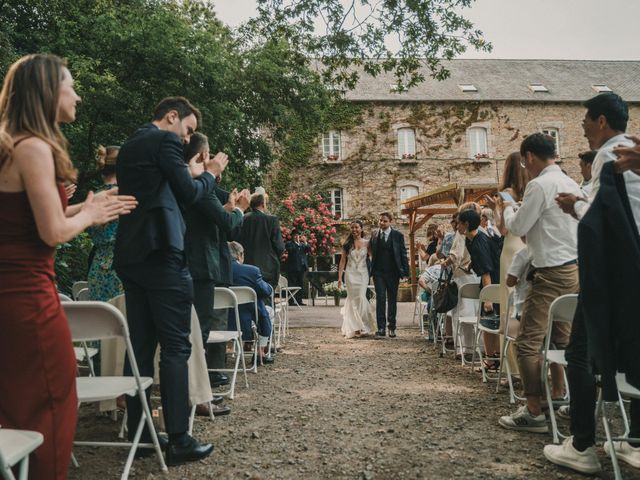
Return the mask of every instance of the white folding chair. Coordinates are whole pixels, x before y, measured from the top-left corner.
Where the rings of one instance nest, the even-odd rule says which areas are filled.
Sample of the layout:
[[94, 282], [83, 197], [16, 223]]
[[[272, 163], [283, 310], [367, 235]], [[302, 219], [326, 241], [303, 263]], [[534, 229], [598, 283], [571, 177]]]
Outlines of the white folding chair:
[[86, 289], [88, 289], [88, 285], [89, 286], [87, 281], [77, 281], [73, 283], [72, 288], [72, 296], [74, 300], [80, 300], [80, 298], [78, 298], [78, 294], [81, 290]]
[[[90, 376], [95, 376], [95, 372], [92, 358], [99, 353], [98, 349], [93, 347], [89, 347], [85, 342], [80, 342], [80, 346], [74, 346], [74, 352], [76, 359], [76, 361], [80, 363], [86, 360], [90, 371]], [[72, 302], [73, 300], [65, 294], [59, 293], [58, 294], [61, 302]], [[76, 282], [77, 284], [82, 282]], [[85, 290], [89, 290], [85, 288]]]
[[416, 297], [414, 304], [414, 311], [413, 313], [412, 324], [416, 324], [416, 317], [418, 318], [418, 322], [420, 327], [420, 334], [423, 335], [425, 334], [424, 321], [424, 315], [428, 314], [429, 303], [422, 300], [421, 296], [422, 288], [419, 288]]
[[[458, 351], [461, 356], [461, 363], [463, 366], [469, 363], [474, 364], [465, 360], [465, 354], [464, 349], [470, 345], [463, 345], [461, 331], [464, 325], [468, 325], [475, 326], [477, 319], [477, 315], [472, 316], [459, 316], [456, 326], [455, 339]], [[463, 299], [470, 299], [475, 300], [479, 299], [480, 291], [480, 285], [477, 283], [469, 283], [460, 287], [458, 293], [458, 306], [460, 306]]]
[[[138, 396], [142, 405], [142, 414], [134, 438], [132, 442], [111, 442], [77, 441], [73, 444], [81, 446], [102, 446], [129, 447], [129, 454], [122, 474], [121, 479], [127, 479], [133, 462], [135, 453], [138, 447], [155, 448], [158, 462], [163, 472], [167, 472], [167, 468], [162, 454], [145, 394], [145, 390], [153, 384], [153, 379], [149, 377], [141, 377], [130, 340], [128, 328], [125, 318], [119, 310], [110, 304], [103, 302], [89, 301], [85, 302], [67, 302], [63, 304], [71, 332], [72, 340], [77, 341], [102, 340], [114, 338], [122, 338], [126, 347], [126, 352], [131, 368], [133, 376], [105, 377], [78, 377], [76, 381], [79, 404], [114, 399], [122, 395]], [[145, 422], [151, 436], [152, 443], [142, 444], [140, 440]]]
[[253, 364], [248, 370], [257, 373], [258, 361], [259, 336], [258, 335], [256, 323], [258, 320], [258, 300], [256, 292], [251, 287], [241, 286], [233, 286], [229, 288], [235, 293], [237, 299], [238, 305], [247, 304], [254, 304], [254, 316], [255, 320], [252, 324], [252, 331], [254, 340], [253, 357]]
[[296, 293], [302, 289], [299, 287], [289, 286], [287, 278], [281, 275], [279, 277], [278, 285], [281, 293], [283, 293], [288, 305], [288, 301], [293, 301], [298, 308], [302, 311], [301, 307], [298, 303], [295, 297]]
[[44, 439], [41, 433], [32, 431], [7, 429], [0, 427], [0, 472], [5, 480], [15, 480], [12, 469], [15, 465], [19, 465], [18, 470], [18, 480], [27, 480], [28, 476], [29, 454], [42, 444]]
[[618, 403], [625, 428], [625, 432], [622, 437], [613, 437], [612, 432], [611, 415], [607, 408], [607, 404], [612, 402], [606, 402], [599, 399], [599, 404], [606, 437], [608, 444], [608, 453], [611, 458], [612, 463], [616, 480], [622, 480], [622, 477], [615, 447], [615, 442], [640, 442], [640, 438], [629, 437], [630, 431], [629, 422], [625, 407], [624, 402], [633, 399], [640, 400], [640, 389], [636, 388], [627, 382], [625, 374], [618, 372], [616, 376], [616, 381], [618, 392]]
[[89, 292], [89, 288], [84, 288], [80, 290], [79, 290], [75, 296], [74, 297], [76, 301], [86, 301], [90, 300]]
[[238, 307], [238, 301], [234, 292], [229, 288], [216, 287], [214, 298], [214, 310], [221, 309], [228, 309], [232, 308], [234, 311], [236, 327], [235, 331], [222, 330], [210, 331], [207, 343], [222, 343], [226, 345], [229, 342], [233, 342], [234, 348], [236, 355], [235, 365], [233, 369], [222, 368], [218, 369], [209, 369], [210, 372], [232, 372], [232, 377], [229, 390], [218, 394], [224, 396], [229, 396], [230, 400], [234, 398], [236, 379], [240, 361], [242, 361], [242, 368], [245, 380], [246, 387], [249, 388], [245, 360], [242, 348], [242, 333]]
[[501, 324], [501, 330], [503, 331], [504, 339], [500, 359], [500, 363], [496, 388], [498, 394], [501, 383], [503, 368], [504, 365], [509, 390], [510, 403], [514, 404], [516, 400], [521, 401], [527, 400], [526, 398], [515, 393], [511, 368], [507, 357], [507, 353], [510, 346], [516, 341], [520, 323], [512, 314], [513, 312], [514, 292], [512, 291], [508, 297], [507, 307], [505, 316], [507, 324], [503, 327]]
[[486, 371], [483, 355], [483, 349], [480, 345], [480, 338], [483, 333], [490, 334], [499, 335], [501, 328], [493, 329], [481, 324], [481, 321], [484, 303], [489, 302], [493, 304], [500, 304], [500, 288], [499, 284], [492, 284], [483, 287], [479, 294], [478, 311], [476, 322], [474, 325], [474, 344], [472, 354], [472, 366], [473, 366], [476, 353], [478, 353], [483, 382], [485, 383], [491, 379], [496, 379], [496, 377], [490, 377]]
[[554, 324], [566, 323], [571, 325], [574, 317], [578, 299], [578, 294], [567, 294], [559, 297], [554, 300], [549, 308], [547, 332], [542, 354], [543, 361], [541, 373], [551, 420], [553, 437], [553, 442], [557, 444], [560, 440], [560, 437], [566, 438], [566, 436], [559, 432], [555, 415], [554, 405], [564, 405], [568, 404], [568, 399], [558, 400], [553, 400], [551, 394], [551, 387], [549, 381], [549, 368], [551, 364], [558, 364], [566, 369], [567, 363], [565, 356], [565, 350], [556, 349], [551, 345], [551, 340]]

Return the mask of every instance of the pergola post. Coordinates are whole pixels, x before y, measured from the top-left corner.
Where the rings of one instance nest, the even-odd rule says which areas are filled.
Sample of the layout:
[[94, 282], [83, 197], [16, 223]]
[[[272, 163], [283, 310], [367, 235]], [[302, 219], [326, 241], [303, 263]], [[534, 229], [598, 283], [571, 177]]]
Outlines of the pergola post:
[[415, 228], [416, 212], [414, 209], [409, 216], [409, 233], [410, 255], [410, 278], [412, 293], [412, 301], [415, 301], [417, 290], [417, 280], [415, 260], [415, 254], [416, 250], [415, 241]]

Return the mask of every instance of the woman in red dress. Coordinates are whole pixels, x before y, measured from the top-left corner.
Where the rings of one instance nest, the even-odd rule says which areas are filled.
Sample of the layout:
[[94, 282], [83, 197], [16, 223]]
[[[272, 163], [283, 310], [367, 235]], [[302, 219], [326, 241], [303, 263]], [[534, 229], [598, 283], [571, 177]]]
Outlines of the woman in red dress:
[[73, 88], [72, 76], [61, 58], [51, 55], [28, 55], [13, 64], [6, 75], [0, 97], [0, 363], [0, 423], [1, 427], [39, 431], [44, 435], [44, 444], [31, 455], [29, 472], [32, 479], [66, 479], [76, 425], [77, 401], [75, 386], [76, 364], [68, 324], [59, 300], [54, 277], [53, 256], [56, 245], [69, 240], [91, 225], [106, 223], [135, 207], [135, 199], [118, 197], [114, 191], [94, 196], [91, 192], [84, 203], [67, 208], [63, 183], [75, 181], [76, 173], [66, 150], [66, 142], [59, 128], [59, 122], [72, 122], [75, 118], [76, 105], [80, 100]]

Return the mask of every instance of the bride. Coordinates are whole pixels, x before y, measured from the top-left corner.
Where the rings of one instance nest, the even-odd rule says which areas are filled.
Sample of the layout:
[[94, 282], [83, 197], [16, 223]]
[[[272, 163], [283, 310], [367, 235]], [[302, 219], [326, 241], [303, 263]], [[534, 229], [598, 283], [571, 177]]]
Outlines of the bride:
[[367, 299], [366, 294], [369, 282], [369, 274], [367, 265], [368, 251], [368, 241], [364, 238], [363, 223], [357, 219], [350, 224], [351, 233], [343, 245], [338, 274], [338, 287], [342, 288], [342, 277], [344, 272], [347, 295], [346, 303], [341, 311], [343, 316], [342, 331], [346, 338], [359, 337], [375, 331], [376, 327], [373, 307]]

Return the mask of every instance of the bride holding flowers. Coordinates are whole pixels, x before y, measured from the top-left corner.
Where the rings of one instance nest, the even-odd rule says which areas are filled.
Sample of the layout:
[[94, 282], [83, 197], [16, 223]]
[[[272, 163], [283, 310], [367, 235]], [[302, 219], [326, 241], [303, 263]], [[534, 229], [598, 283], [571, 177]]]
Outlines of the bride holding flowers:
[[341, 311], [343, 316], [342, 333], [347, 338], [364, 336], [376, 330], [375, 317], [373, 307], [367, 299], [366, 294], [369, 283], [369, 273], [367, 263], [369, 252], [369, 242], [364, 237], [363, 222], [356, 220], [350, 223], [351, 233], [343, 244], [338, 274], [338, 288], [342, 288], [343, 273], [345, 287], [347, 291], [347, 296], [345, 304]]

